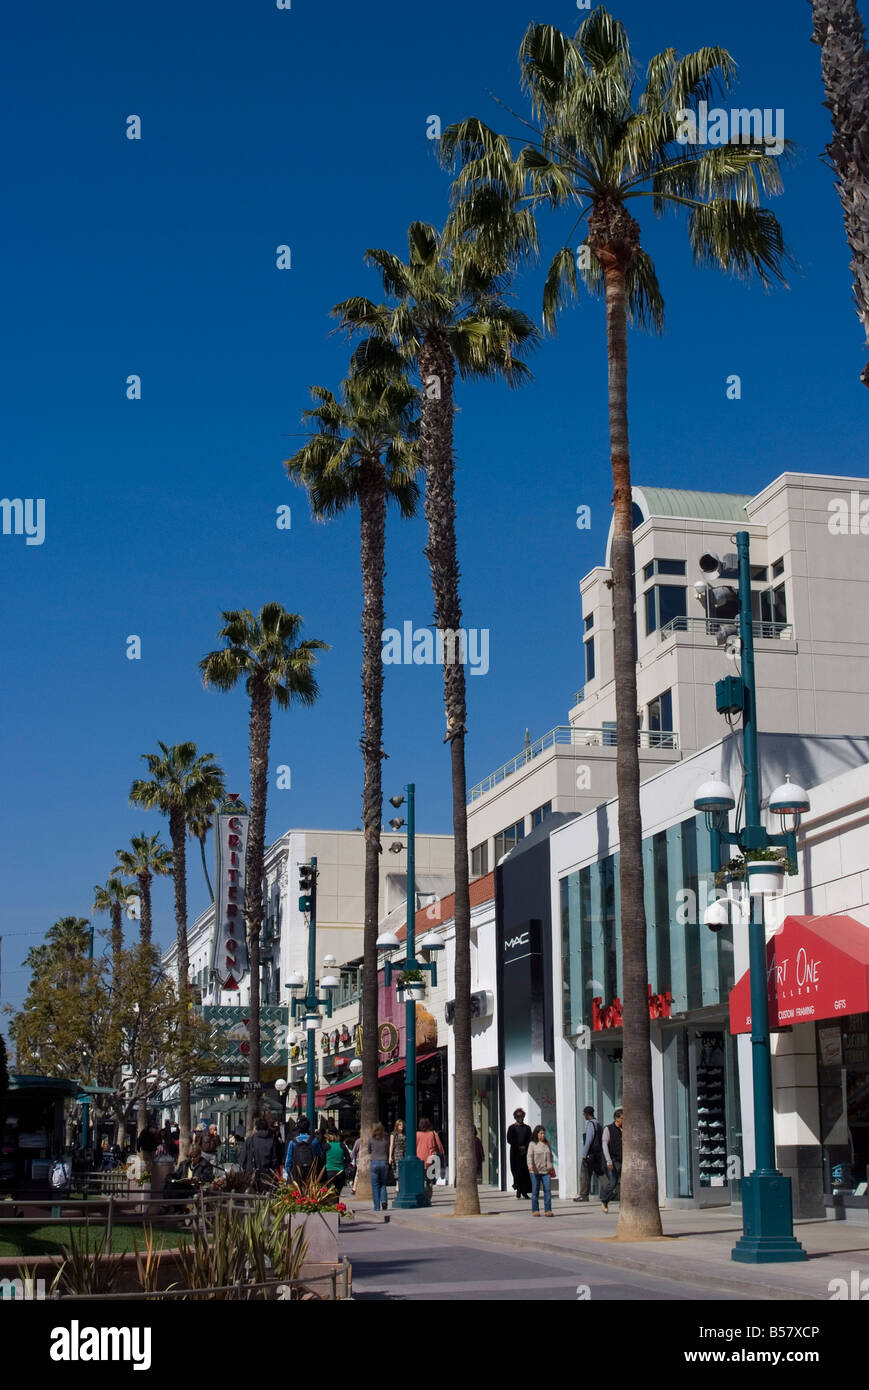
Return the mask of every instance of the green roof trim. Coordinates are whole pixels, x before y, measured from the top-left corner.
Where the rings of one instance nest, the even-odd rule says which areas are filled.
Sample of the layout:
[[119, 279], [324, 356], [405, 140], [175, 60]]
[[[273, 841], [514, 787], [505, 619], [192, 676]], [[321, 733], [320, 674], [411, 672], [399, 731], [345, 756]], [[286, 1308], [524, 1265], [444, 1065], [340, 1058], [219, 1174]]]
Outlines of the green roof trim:
[[632, 489], [634, 501], [643, 512], [645, 518], [652, 516], [667, 516], [719, 521], [729, 521], [748, 524], [746, 506], [752, 499], [752, 495], [653, 487], [636, 484]]

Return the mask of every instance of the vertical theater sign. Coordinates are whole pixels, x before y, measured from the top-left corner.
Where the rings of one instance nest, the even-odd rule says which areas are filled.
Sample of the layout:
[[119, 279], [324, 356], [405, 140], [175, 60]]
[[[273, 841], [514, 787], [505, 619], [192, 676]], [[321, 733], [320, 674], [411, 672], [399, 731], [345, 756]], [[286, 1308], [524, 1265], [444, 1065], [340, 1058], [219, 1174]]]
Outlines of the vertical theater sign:
[[216, 813], [214, 826], [216, 865], [215, 922], [212, 949], [212, 976], [217, 990], [237, 990], [248, 967], [247, 947], [244, 914], [245, 886], [245, 861], [249, 823], [249, 813], [237, 795], [231, 794]]

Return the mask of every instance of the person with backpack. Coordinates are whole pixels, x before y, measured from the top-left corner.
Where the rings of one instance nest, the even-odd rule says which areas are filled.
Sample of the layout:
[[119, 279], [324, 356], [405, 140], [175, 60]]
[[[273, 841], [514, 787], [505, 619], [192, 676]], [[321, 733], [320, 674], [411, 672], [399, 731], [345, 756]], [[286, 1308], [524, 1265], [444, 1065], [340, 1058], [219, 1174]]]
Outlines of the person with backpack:
[[602, 1141], [603, 1127], [594, 1115], [594, 1107], [586, 1106], [583, 1111], [585, 1127], [580, 1167], [580, 1193], [573, 1201], [582, 1202], [589, 1202], [590, 1183], [592, 1175], [602, 1176], [606, 1171], [603, 1158]]
[[302, 1117], [298, 1122], [296, 1134], [287, 1147], [285, 1159], [285, 1172], [287, 1180], [304, 1183], [313, 1172], [322, 1170], [324, 1163], [323, 1153], [319, 1140], [316, 1136], [312, 1139], [310, 1133], [310, 1123], [306, 1117]]
[[609, 1177], [609, 1181], [601, 1195], [601, 1211], [608, 1212], [608, 1204], [619, 1185], [622, 1166], [622, 1136], [623, 1114], [622, 1107], [614, 1110], [613, 1122], [605, 1128], [602, 1135], [602, 1145], [603, 1155]]

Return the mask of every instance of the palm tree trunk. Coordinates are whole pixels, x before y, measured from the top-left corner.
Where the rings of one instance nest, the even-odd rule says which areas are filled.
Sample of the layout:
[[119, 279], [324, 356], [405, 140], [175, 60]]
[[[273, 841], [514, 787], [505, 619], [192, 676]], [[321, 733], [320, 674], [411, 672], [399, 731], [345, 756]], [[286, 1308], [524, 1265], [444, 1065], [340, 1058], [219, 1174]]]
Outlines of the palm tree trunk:
[[419, 361], [423, 387], [421, 430], [426, 472], [425, 510], [428, 527], [427, 555], [431, 574], [436, 626], [443, 639], [444, 696], [447, 728], [445, 740], [450, 742], [454, 847], [455, 1013], [453, 1026], [455, 1066], [454, 1123], [456, 1170], [455, 1215], [480, 1215], [473, 1108], [470, 998], [471, 988], [469, 872], [467, 844], [467, 818], [464, 743], [466, 715], [465, 674], [460, 643], [461, 614], [455, 521], [453, 434], [455, 368], [448, 342], [434, 333], [422, 345]]
[[206, 840], [206, 834], [196, 837], [199, 839], [203, 871], [212, 904], [214, 903], [214, 894], [207, 867], [205, 846]]
[[[821, 47], [822, 74], [827, 97], [825, 104], [831, 111], [834, 137], [826, 149], [837, 178], [837, 189], [843, 210], [846, 235], [852, 254], [850, 266], [854, 279], [854, 301], [869, 345], [869, 137], [869, 56], [866, 49], [864, 28], [855, 0], [812, 0], [814, 22], [813, 41]], [[860, 375], [863, 383], [869, 387], [869, 366], [868, 362]]]
[[382, 806], [383, 675], [382, 640], [384, 617], [386, 494], [383, 468], [379, 458], [360, 460], [361, 567], [363, 594], [362, 626], [363, 644], [362, 677], [363, 705], [363, 825], [365, 844], [362, 1021], [362, 1072], [359, 1161], [357, 1168], [357, 1199], [370, 1200], [368, 1141], [372, 1125], [379, 1120], [378, 1050], [378, 966], [376, 941], [378, 933]]
[[263, 883], [271, 713], [271, 693], [264, 681], [258, 677], [251, 700], [250, 738], [251, 811], [245, 870], [246, 880], [245, 920], [250, 960], [249, 1082], [246, 1115], [247, 1130], [252, 1130], [261, 1109], [262, 1092], [261, 1073], [260, 1000], [260, 940], [263, 918]]
[[[187, 937], [186, 878], [186, 823], [183, 807], [173, 806], [170, 812], [170, 835], [173, 853], [173, 871], [177, 943], [178, 995], [182, 1003], [190, 1004], [189, 972], [189, 958]], [[188, 1071], [184, 1070], [179, 1078], [179, 1125], [180, 1135], [179, 1158], [186, 1159], [189, 1149], [191, 1125], [191, 1079]], [[179, 1038], [183, 1055], [188, 1034], [187, 1010], [183, 1010]], [[145, 907], [142, 903], [143, 925]]]
[[[151, 873], [141, 873], [136, 876], [139, 884], [141, 917], [140, 922], [140, 940], [143, 947], [151, 947], [152, 932]], [[186, 890], [185, 892], [185, 922], [186, 920]]]
[[120, 972], [120, 958], [123, 948], [123, 937], [122, 906], [119, 900], [111, 903], [110, 913], [111, 925], [111, 941], [113, 980], [117, 986]]
[[646, 923], [644, 905], [637, 716], [637, 696], [633, 580], [634, 564], [632, 502], [627, 407], [627, 352], [625, 270], [629, 255], [599, 256], [605, 266], [611, 459], [614, 485], [614, 522], [612, 566], [617, 747], [616, 762], [619, 831], [623, 1013], [623, 1057], [624, 1157], [617, 1239], [646, 1239], [662, 1233], [659, 1209], [651, 1066]]

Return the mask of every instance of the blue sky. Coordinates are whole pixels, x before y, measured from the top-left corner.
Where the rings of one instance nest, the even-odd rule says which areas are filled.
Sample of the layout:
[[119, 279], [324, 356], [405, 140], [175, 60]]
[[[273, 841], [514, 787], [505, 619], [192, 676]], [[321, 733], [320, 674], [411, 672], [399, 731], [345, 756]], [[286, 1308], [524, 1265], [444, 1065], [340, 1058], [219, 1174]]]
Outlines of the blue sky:
[[[146, 6], [45, 2], [7, 15], [0, 91], [7, 137], [3, 272], [3, 495], [47, 499], [45, 544], [0, 536], [3, 607], [3, 1001], [18, 1002], [27, 983], [20, 959], [59, 915], [90, 913], [91, 894], [133, 832], [163, 829], [161, 818], [128, 808], [128, 787], [157, 741], [193, 740], [223, 763], [231, 790], [248, 791], [246, 699], [202, 690], [196, 664], [216, 643], [220, 610], [277, 600], [305, 617], [305, 634], [328, 641], [317, 708], [275, 715], [272, 762], [292, 767], [292, 790], [270, 790], [269, 837], [295, 826], [354, 828], [361, 821], [358, 518], [316, 526], [282, 470], [312, 384], [338, 385], [349, 353], [327, 315], [336, 300], [379, 290], [362, 257], [368, 245], [403, 250], [410, 220], [443, 221], [450, 185], [425, 134], [428, 115], [510, 122], [488, 93], [523, 111], [515, 53], [530, 20], [574, 28], [581, 16], [572, 0], [439, 0], [438, 6], [408, 6], [405, 0], [295, 0], [289, 12], [266, 0], [153, 0]], [[687, 0], [614, 2], [641, 64], [664, 46], [725, 45], [739, 63], [738, 104], [780, 108], [799, 154], [774, 205], [801, 270], [773, 294], [691, 266], [683, 223], [641, 213], [644, 243], [655, 258], [668, 309], [664, 337], [630, 336], [630, 420], [635, 481], [753, 492], [784, 469], [859, 472], [865, 468], [865, 392], [856, 379], [865, 357], [850, 295], [849, 258], [832, 177], [820, 157], [830, 133], [808, 4], [739, 0], [711, 10]], [[577, 583], [603, 556], [611, 509], [602, 307], [586, 298], [534, 357], [535, 383], [516, 394], [499, 385], [461, 386], [455, 443], [465, 625], [491, 631], [490, 672], [469, 680], [468, 781], [476, 781], [565, 716], [582, 676]], [[385, 795], [415, 780], [420, 830], [449, 831], [449, 761], [444, 747], [440, 668], [387, 668]], [[425, 626], [433, 618], [422, 523], [392, 519], [388, 538], [387, 623]], [[541, 269], [516, 280], [517, 302], [539, 318]], [[541, 220], [544, 258], [567, 236], [567, 212]], [[156, 939], [174, 934], [169, 885], [156, 889]], [[189, 875], [191, 919], [207, 902], [196, 860]], [[725, 399], [727, 374], [742, 376], [742, 400]], [[142, 141], [125, 139], [127, 115], [142, 117]], [[275, 248], [292, 246], [292, 270], [276, 270]], [[592, 507], [591, 531], [575, 529], [578, 504]], [[125, 399], [129, 374], [141, 376], [142, 400]], [[142, 660], [126, 659], [128, 635], [141, 636]], [[293, 507], [290, 532], [274, 525], [281, 504]]]

